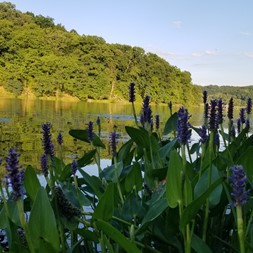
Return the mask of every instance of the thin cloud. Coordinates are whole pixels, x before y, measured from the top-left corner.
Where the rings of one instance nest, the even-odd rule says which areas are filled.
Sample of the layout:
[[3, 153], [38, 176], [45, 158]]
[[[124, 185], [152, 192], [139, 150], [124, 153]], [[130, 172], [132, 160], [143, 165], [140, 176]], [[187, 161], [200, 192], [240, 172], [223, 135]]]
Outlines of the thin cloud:
[[253, 58], [253, 52], [245, 52], [244, 55], [249, 58]]
[[240, 32], [241, 35], [246, 36], [251, 36], [253, 34], [249, 32]]
[[204, 50], [206, 51], [194, 52], [193, 51], [192, 56], [195, 57], [210, 56], [216, 56], [218, 55], [218, 51], [216, 50]]
[[172, 22], [173, 26], [178, 29], [180, 29], [182, 26], [183, 22], [179, 20], [176, 20]]

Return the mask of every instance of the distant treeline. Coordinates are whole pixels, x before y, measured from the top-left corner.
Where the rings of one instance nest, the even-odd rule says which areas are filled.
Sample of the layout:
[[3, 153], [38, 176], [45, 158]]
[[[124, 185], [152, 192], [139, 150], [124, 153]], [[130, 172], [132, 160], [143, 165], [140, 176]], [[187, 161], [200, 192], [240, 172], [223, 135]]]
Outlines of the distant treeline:
[[249, 98], [249, 97], [253, 99], [253, 86], [245, 86], [241, 87], [231, 86], [226, 86], [208, 85], [210, 86], [205, 86], [201, 87], [203, 92], [205, 89], [208, 93], [209, 99], [222, 99], [224, 103], [228, 103], [229, 99], [233, 97], [235, 105], [242, 106], [246, 105], [247, 98]]
[[166, 103], [170, 101], [181, 104], [198, 103], [201, 93], [201, 89], [192, 83], [191, 74], [171, 65], [163, 59], [152, 53], [146, 53], [143, 48], [117, 44], [109, 44], [101, 37], [85, 35], [79, 35], [75, 30], [67, 31], [62, 24], [55, 24], [53, 18], [34, 14], [30, 12], [22, 13], [11, 2], [1, 2], [0, 7], [0, 83], [4, 88], [17, 96], [23, 93], [32, 92], [38, 97], [55, 96], [62, 93], [77, 97], [81, 100], [93, 99], [98, 100], [108, 99], [113, 100], [128, 100], [128, 89], [130, 82], [134, 82], [136, 86], [136, 96], [139, 101], [146, 95], [150, 95], [154, 103]]

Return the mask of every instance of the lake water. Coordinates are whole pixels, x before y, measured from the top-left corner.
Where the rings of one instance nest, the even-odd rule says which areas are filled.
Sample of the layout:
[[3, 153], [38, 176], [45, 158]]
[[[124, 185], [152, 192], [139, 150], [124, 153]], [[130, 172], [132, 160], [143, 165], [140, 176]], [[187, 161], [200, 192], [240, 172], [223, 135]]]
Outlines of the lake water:
[[[55, 146], [56, 156], [59, 156], [59, 149], [56, 142], [56, 138], [59, 131], [61, 131], [64, 137], [63, 150], [63, 157], [66, 162], [71, 162], [74, 157], [79, 157], [84, 153], [91, 148], [88, 144], [74, 139], [68, 134], [70, 129], [86, 129], [89, 121], [94, 121], [94, 131], [97, 132], [96, 119], [100, 116], [102, 132], [101, 135], [108, 149], [102, 151], [102, 158], [110, 158], [108, 147], [108, 137], [116, 125], [119, 138], [119, 145], [128, 139], [124, 129], [125, 126], [134, 126], [134, 119], [132, 113], [132, 107], [130, 103], [125, 104], [121, 103], [101, 103], [50, 101], [40, 100], [14, 99], [7, 99], [1, 98], [0, 103], [0, 157], [5, 157], [10, 147], [16, 147], [21, 154], [20, 159], [22, 164], [25, 166], [29, 164], [39, 168], [39, 163], [42, 152], [41, 137], [41, 123], [51, 122], [52, 126], [52, 136]], [[188, 109], [191, 115], [190, 121], [192, 125], [197, 126], [201, 125], [203, 118], [202, 113], [203, 109], [202, 106], [189, 108]], [[161, 128], [162, 129], [169, 116], [169, 111], [167, 105], [152, 106], [153, 115], [160, 114]], [[141, 110], [141, 105], [137, 105], [136, 110], [138, 115]]]

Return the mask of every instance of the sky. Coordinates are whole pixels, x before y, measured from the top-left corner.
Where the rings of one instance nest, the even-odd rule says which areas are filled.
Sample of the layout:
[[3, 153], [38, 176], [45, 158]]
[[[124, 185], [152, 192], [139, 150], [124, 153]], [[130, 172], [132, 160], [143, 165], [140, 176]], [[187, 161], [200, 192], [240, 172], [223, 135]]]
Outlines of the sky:
[[35, 14], [53, 18], [56, 24], [61, 24], [68, 30], [74, 29], [81, 35], [93, 35], [101, 37], [108, 43], [116, 43], [140, 47], [149, 52], [156, 54], [183, 71], [190, 71], [192, 78], [192, 83], [200, 85], [225, 85], [242, 86], [253, 85], [253, 18], [252, 14], [253, 6], [253, 0], [135, 0], [37, 0], [8, 0], [16, 5], [16, 9], [24, 12], [29, 11]]

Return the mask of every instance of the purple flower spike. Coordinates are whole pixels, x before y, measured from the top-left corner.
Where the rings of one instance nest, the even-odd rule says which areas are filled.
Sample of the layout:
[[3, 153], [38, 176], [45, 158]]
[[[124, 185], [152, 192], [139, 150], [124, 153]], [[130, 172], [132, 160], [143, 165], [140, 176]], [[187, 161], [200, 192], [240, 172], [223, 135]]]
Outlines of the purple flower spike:
[[228, 110], [227, 115], [230, 120], [234, 119], [233, 118], [234, 105], [233, 98], [230, 98], [228, 106]]
[[158, 130], [160, 126], [160, 117], [161, 116], [157, 115], [155, 117], [155, 124], [156, 130]]
[[115, 157], [117, 153], [116, 149], [117, 143], [117, 136], [116, 131], [115, 131], [111, 133], [110, 136], [110, 146], [113, 158], [114, 157]]
[[206, 104], [207, 102], [207, 91], [205, 89], [203, 92], [203, 103]]
[[76, 174], [78, 168], [78, 164], [76, 160], [73, 160], [71, 164], [71, 174], [74, 175]]
[[207, 129], [205, 125], [203, 125], [200, 129], [200, 130], [199, 134], [201, 138], [200, 141], [202, 144], [206, 143], [208, 139], [207, 133]]
[[187, 144], [190, 139], [191, 136], [191, 132], [190, 125], [188, 121], [190, 117], [188, 111], [188, 110], [183, 107], [181, 107], [178, 112], [177, 131], [177, 138], [179, 143], [185, 145]]
[[63, 143], [63, 137], [61, 132], [59, 132], [57, 137], [57, 141], [59, 145], [62, 145]]
[[7, 179], [8, 184], [12, 187], [14, 199], [17, 200], [21, 198], [23, 194], [23, 187], [24, 171], [20, 169], [22, 168], [19, 164], [19, 156], [20, 156], [17, 152], [16, 148], [12, 149], [9, 149], [9, 153], [7, 158], [6, 156], [6, 168], [8, 172]]
[[129, 102], [132, 102], [132, 104], [135, 100], [135, 83], [130, 83], [129, 88]]
[[234, 124], [233, 126], [233, 122], [231, 126], [230, 133], [232, 138], [235, 138], [236, 134]]
[[240, 117], [241, 124], [244, 124], [245, 122], [245, 108], [241, 108], [240, 111], [239, 115]]
[[218, 124], [222, 124], [223, 122], [223, 103], [221, 99], [220, 98], [217, 102], [217, 108], [218, 106], [217, 111], [217, 122]]
[[231, 184], [232, 188], [232, 192], [231, 195], [233, 199], [233, 204], [236, 206], [246, 204], [249, 196], [250, 190], [246, 190], [246, 182], [247, 180], [244, 169], [242, 165], [236, 165], [230, 168], [232, 173], [230, 179]]
[[237, 120], [237, 129], [238, 135], [241, 131], [241, 121], [239, 117]]
[[172, 113], [172, 102], [171, 100], [168, 104], [169, 109]]
[[216, 130], [218, 128], [217, 113], [217, 101], [215, 100], [211, 100], [210, 102], [211, 104], [210, 109], [209, 122], [209, 126], [210, 130]]
[[88, 137], [89, 141], [92, 141], [94, 136], [93, 131], [93, 122], [90, 121], [88, 124]]
[[44, 149], [44, 153], [47, 155], [51, 155], [50, 156], [52, 159], [54, 155], [54, 148], [53, 144], [51, 140], [51, 134], [50, 132], [51, 128], [51, 124], [49, 123], [46, 123], [42, 124], [42, 131], [43, 129], [42, 134], [43, 134], [42, 143]]
[[141, 118], [140, 116], [141, 122], [143, 127], [148, 123], [152, 131], [153, 122], [152, 117], [152, 111], [150, 107], [150, 98], [151, 97], [147, 96], [144, 98], [142, 111]]
[[101, 124], [100, 117], [97, 117], [96, 124], [99, 125]]
[[252, 110], [252, 99], [250, 98], [248, 98], [247, 103], [246, 112], [248, 115], [251, 114]]
[[46, 177], [48, 174], [49, 165], [48, 162], [48, 158], [46, 154], [44, 154], [46, 153], [42, 154], [41, 159], [41, 166], [42, 172]]

